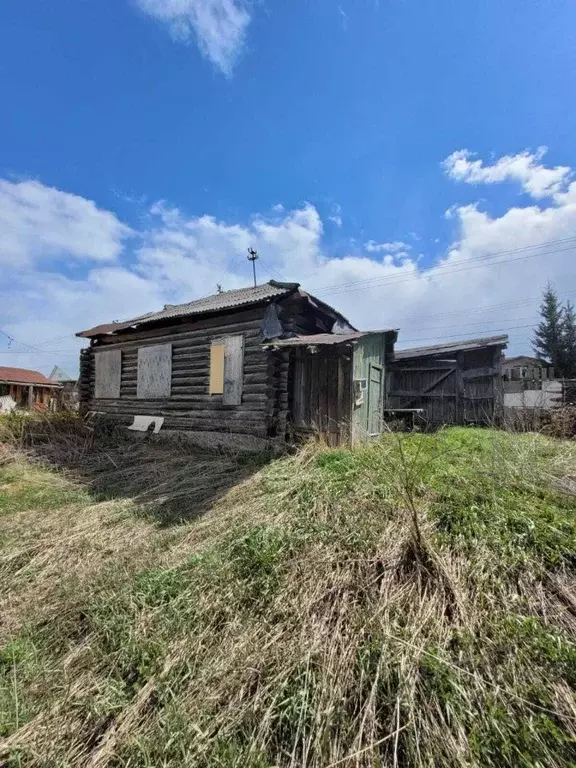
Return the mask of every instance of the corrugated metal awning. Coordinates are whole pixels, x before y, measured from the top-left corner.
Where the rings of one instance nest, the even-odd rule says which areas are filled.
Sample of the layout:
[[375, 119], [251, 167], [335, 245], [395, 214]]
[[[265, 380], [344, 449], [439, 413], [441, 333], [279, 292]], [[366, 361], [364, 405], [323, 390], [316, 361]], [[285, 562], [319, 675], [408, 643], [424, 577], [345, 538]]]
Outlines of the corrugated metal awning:
[[395, 351], [394, 357], [396, 361], [404, 360], [419, 357], [442, 354], [442, 355], [494, 346], [500, 346], [505, 347], [508, 343], [508, 335], [493, 336], [446, 343], [424, 347], [406, 349]]
[[397, 329], [385, 329], [381, 330], [359, 331], [339, 334], [337, 333], [328, 333], [304, 335], [297, 335], [290, 338], [274, 340], [266, 343], [263, 346], [267, 348], [278, 347], [311, 346], [319, 346], [349, 344], [371, 335], [393, 333], [397, 333]]

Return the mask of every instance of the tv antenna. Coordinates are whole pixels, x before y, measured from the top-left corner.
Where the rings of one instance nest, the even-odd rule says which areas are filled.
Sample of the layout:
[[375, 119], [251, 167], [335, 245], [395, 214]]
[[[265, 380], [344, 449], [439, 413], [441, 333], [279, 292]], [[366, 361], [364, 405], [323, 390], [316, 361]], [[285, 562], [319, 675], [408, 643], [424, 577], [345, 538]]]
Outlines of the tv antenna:
[[254, 288], [257, 287], [255, 262], [259, 257], [257, 252], [254, 248], [250, 247], [247, 249], [248, 253], [247, 259], [252, 262], [253, 272]]

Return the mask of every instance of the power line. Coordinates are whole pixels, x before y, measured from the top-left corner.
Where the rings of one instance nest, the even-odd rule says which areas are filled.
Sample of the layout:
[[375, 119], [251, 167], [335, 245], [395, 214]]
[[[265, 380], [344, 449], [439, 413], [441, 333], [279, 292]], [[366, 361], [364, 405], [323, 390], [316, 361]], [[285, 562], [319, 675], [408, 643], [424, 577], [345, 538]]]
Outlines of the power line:
[[[491, 266], [499, 264], [506, 264], [530, 258], [572, 251], [575, 246], [565, 248], [526, 254], [515, 258], [496, 261], [489, 261], [504, 254], [525, 251], [528, 247], [521, 248], [516, 250], [505, 251], [472, 258], [460, 264], [453, 265], [449, 264], [434, 265], [424, 270], [420, 270], [408, 276], [399, 275], [385, 276], [378, 278], [371, 278], [328, 286], [323, 286], [316, 289], [316, 293], [321, 293], [325, 295], [331, 295], [359, 290], [367, 284], [379, 285], [384, 283], [397, 284], [420, 278], [430, 273], [441, 276], [447, 274], [465, 271], [484, 266]], [[573, 241], [576, 245], [576, 238], [568, 238], [562, 242]], [[530, 248], [538, 248], [548, 245], [544, 243], [537, 246], [531, 246]], [[355, 286], [363, 286], [356, 289]]]
[[261, 267], [274, 279], [280, 278], [281, 282], [288, 282], [286, 278], [276, 269], [271, 269], [263, 262], [261, 262]]
[[[5, 331], [0, 328], [0, 332], [8, 339], [9, 347], [13, 343], [17, 344], [30, 350], [42, 354], [65, 355], [67, 351], [48, 350], [44, 350], [32, 345], [17, 340]], [[25, 354], [25, 352], [21, 352], [17, 350], [14, 350], [10, 349], [3, 351], [2, 354], [12, 353], [13, 354]], [[71, 350], [69, 354], [73, 354]]]
[[56, 343], [56, 342], [71, 338], [75, 338], [73, 333], [69, 333], [63, 336], [57, 337], [41, 342], [37, 343], [39, 347], [43, 347], [48, 344]]
[[[476, 333], [483, 335], [492, 335], [507, 334], [508, 331], [528, 328], [532, 328], [535, 326], [531, 323], [526, 325], [515, 326], [508, 328], [502, 328], [489, 330], [479, 331]], [[401, 343], [409, 344], [430, 341], [435, 341], [439, 336], [433, 336], [433, 337], [414, 339], [402, 339]], [[448, 336], [444, 336], [444, 338], [458, 338], [469, 337], [471, 333], [466, 333], [462, 334], [453, 334]], [[398, 351], [403, 351], [399, 349]]]
[[[546, 241], [536, 244], [500, 251], [489, 254], [485, 254], [484, 256], [474, 257], [467, 261], [472, 261], [496, 257], [513, 253], [523, 252], [523, 251], [536, 249], [549, 246], [575, 242], [576, 238], [574, 235], [570, 237], [561, 239]], [[301, 276], [305, 279], [312, 277], [320, 273], [321, 269], [316, 269], [315, 271]], [[317, 289], [321, 291], [324, 287]], [[431, 267], [428, 269], [432, 269], [435, 267]], [[344, 286], [348, 284], [340, 284]], [[327, 288], [330, 286], [324, 286]]]
[[[462, 328], [493, 323], [502, 322], [502, 320], [494, 320], [492, 321], [485, 319], [470, 323], [458, 323], [442, 326], [433, 326], [427, 324], [421, 325], [414, 325], [410, 324], [410, 330], [432, 330], [437, 331], [449, 330], [455, 328]], [[510, 318], [504, 322], [513, 322], [533, 319], [530, 317], [522, 317], [520, 318]], [[538, 320], [537, 318], [533, 322], [537, 324]]]
[[513, 262], [523, 260], [534, 257], [552, 255], [573, 250], [572, 246], [571, 248], [561, 249], [522, 256], [512, 259], [497, 261], [483, 261], [483, 263], [477, 263], [469, 264], [469, 262], [463, 263], [458, 269], [446, 269], [441, 266], [434, 266], [425, 270], [421, 270], [404, 278], [396, 279], [393, 277], [385, 277], [373, 279], [369, 279], [348, 284], [335, 285], [333, 290], [325, 289], [318, 291], [321, 295], [332, 295], [353, 292], [358, 290], [362, 290], [366, 287], [365, 283], [372, 283], [373, 285], [392, 284], [396, 285], [424, 277], [431, 273], [433, 277], [447, 275], [479, 268], [486, 266], [507, 265]]
[[[462, 314], [483, 313], [495, 310], [517, 308], [527, 306], [541, 300], [541, 296], [535, 296], [517, 301], [496, 303], [473, 307], [467, 307], [462, 309], [444, 313], [439, 313], [424, 315], [416, 312], [415, 316], [418, 322], [422, 321], [428, 328], [428, 321], [432, 320], [456, 318]], [[563, 300], [576, 296], [576, 291], [564, 293]], [[415, 327], [410, 323], [410, 327]], [[400, 327], [403, 324], [399, 323]]]

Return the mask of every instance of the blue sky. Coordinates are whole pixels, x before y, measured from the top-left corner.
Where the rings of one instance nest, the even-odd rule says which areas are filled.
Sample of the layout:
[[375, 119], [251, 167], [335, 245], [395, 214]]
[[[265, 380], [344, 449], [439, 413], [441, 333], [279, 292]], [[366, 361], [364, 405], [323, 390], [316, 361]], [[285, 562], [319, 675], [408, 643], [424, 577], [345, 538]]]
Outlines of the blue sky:
[[[5, 0], [0, 7], [0, 195], [0, 328], [14, 340], [0, 337], [0, 364], [74, 368], [77, 344], [71, 333], [89, 324], [156, 308], [164, 301], [189, 299], [215, 290], [216, 281], [231, 289], [249, 281], [243, 249], [253, 242], [261, 252], [261, 280], [274, 276], [297, 280], [347, 312], [360, 326], [400, 326], [406, 343], [510, 329], [511, 347], [525, 351], [541, 288], [551, 278], [565, 297], [576, 295], [571, 236], [576, 238], [576, 187], [570, 187], [576, 162], [576, 115], [571, 94], [576, 93], [576, 6], [568, 0], [465, 3], [369, 0], [261, 2], [219, 0]], [[486, 258], [486, 266], [470, 268], [462, 262]]]

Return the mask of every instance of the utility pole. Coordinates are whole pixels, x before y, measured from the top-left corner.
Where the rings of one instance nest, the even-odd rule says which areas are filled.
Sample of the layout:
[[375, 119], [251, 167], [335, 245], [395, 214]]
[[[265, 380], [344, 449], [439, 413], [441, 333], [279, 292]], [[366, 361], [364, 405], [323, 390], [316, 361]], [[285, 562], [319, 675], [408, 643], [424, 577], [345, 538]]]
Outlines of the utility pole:
[[248, 250], [248, 257], [247, 255], [248, 260], [252, 262], [253, 272], [254, 288], [257, 287], [255, 262], [259, 257], [257, 252], [254, 248], [250, 247], [246, 250]]

